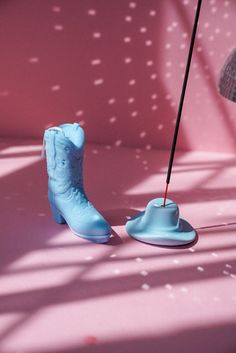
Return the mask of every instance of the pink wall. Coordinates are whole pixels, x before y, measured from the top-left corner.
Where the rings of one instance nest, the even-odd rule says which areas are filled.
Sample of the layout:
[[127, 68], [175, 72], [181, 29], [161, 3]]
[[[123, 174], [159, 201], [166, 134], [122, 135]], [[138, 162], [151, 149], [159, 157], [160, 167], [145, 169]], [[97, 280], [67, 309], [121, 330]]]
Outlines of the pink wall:
[[[96, 0], [33, 0], [2, 0], [0, 4], [0, 20], [1, 24], [0, 41], [1, 45], [0, 66], [0, 136], [11, 136], [41, 137], [46, 126], [75, 121], [83, 123], [86, 130], [87, 140], [107, 144], [169, 148], [173, 131], [194, 14], [195, 0]], [[217, 91], [217, 81], [220, 69], [227, 55], [235, 47], [236, 31], [235, 25], [236, 7], [236, 0], [203, 0], [203, 4], [198, 34], [185, 104], [178, 147], [182, 149], [197, 149], [221, 151], [236, 151], [236, 105], [221, 98]]]

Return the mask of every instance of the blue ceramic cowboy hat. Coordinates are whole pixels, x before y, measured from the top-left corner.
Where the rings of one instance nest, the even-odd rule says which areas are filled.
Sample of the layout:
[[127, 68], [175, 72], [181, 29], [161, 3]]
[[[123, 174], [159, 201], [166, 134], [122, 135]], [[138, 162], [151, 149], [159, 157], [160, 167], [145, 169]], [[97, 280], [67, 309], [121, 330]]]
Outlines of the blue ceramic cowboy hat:
[[137, 240], [147, 243], [156, 245], [175, 246], [185, 245], [194, 241], [196, 237], [196, 232], [190, 224], [185, 220], [179, 217], [179, 210], [177, 204], [167, 198], [165, 208], [163, 205], [164, 198], [157, 198], [150, 201], [144, 211], [139, 213], [126, 223], [126, 229], [129, 235]]

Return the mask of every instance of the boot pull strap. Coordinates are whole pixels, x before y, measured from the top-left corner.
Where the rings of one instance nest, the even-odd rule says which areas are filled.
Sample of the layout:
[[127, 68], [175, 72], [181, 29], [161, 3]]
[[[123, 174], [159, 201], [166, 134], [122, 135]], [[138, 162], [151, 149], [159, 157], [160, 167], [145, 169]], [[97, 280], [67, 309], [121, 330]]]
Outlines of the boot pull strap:
[[[42, 148], [41, 154], [41, 158], [44, 159], [45, 159], [45, 150], [46, 146], [45, 133], [44, 134]], [[64, 132], [62, 128], [58, 127], [54, 126], [56, 127], [51, 127], [46, 130], [45, 132], [48, 131], [52, 130], [56, 130], [62, 132], [64, 135]]]

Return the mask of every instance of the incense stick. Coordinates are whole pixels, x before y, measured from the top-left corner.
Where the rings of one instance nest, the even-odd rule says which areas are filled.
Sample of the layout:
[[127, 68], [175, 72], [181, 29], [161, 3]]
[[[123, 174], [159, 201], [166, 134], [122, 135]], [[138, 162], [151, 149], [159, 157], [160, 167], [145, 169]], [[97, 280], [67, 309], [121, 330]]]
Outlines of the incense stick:
[[192, 33], [190, 45], [188, 57], [186, 66], [184, 79], [182, 89], [182, 93], [181, 93], [176, 123], [173, 139], [168, 168], [166, 183], [166, 187], [165, 191], [163, 207], [164, 206], [165, 208], [167, 195], [168, 187], [168, 186], [170, 182], [171, 174], [173, 163], [175, 153], [178, 134], [182, 111], [184, 100], [187, 85], [191, 62], [193, 50], [195, 39], [197, 28], [200, 11], [202, 0], [198, 0], [197, 8], [196, 12], [195, 17]]

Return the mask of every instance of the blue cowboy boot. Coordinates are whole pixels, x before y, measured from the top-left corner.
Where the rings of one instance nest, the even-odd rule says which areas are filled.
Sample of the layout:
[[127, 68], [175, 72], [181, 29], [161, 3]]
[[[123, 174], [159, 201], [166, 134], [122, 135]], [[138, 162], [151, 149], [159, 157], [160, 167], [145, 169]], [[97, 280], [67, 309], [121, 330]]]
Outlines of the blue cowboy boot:
[[52, 127], [46, 130], [44, 134], [44, 149], [46, 146], [46, 152], [48, 179], [48, 197], [54, 219], [58, 223], [67, 223], [73, 233], [83, 238], [96, 243], [104, 243], [108, 241], [111, 233], [111, 229], [108, 223], [94, 207], [87, 197], [83, 185], [83, 173], [82, 169], [83, 161], [84, 137], [84, 132], [80, 125], [76, 123], [74, 124], [64, 124], [57, 127]]

